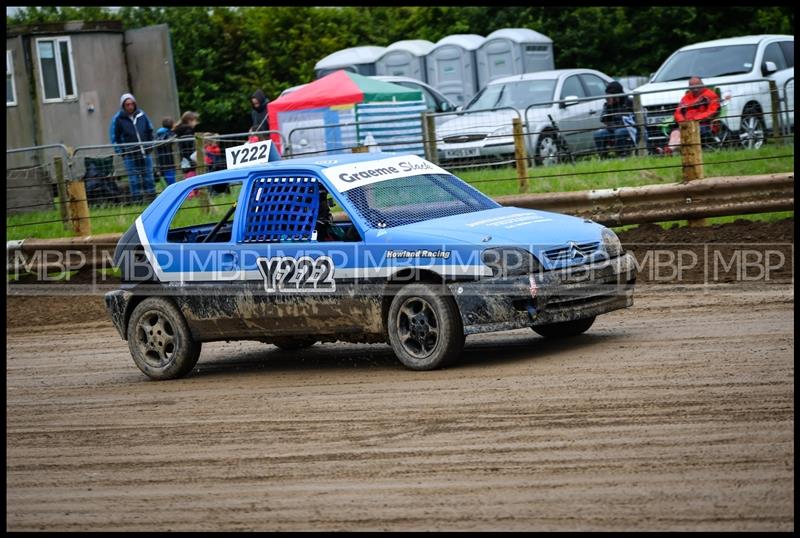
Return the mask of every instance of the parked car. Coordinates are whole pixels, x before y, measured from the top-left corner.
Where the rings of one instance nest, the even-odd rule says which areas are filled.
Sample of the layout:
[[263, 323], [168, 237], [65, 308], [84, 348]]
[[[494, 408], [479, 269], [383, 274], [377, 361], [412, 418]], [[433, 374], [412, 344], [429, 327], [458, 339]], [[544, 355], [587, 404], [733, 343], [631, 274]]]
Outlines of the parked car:
[[[170, 185], [147, 207], [118, 243], [113, 260], [121, 270], [122, 287], [104, 296], [113, 324], [128, 345], [135, 364], [150, 378], [167, 379], [185, 376], [197, 362], [203, 341], [258, 340], [294, 351], [324, 341], [387, 342], [404, 365], [415, 370], [433, 370], [458, 357], [467, 335], [529, 327], [545, 337], [564, 338], [586, 332], [599, 314], [632, 306], [637, 264], [612, 231], [590, 220], [543, 211], [504, 207], [440, 167], [414, 155], [371, 153], [274, 161], [209, 173]], [[195, 190], [235, 185], [215, 218], [188, 199]], [[329, 218], [333, 202], [343, 209], [342, 219]]]
[[754, 35], [722, 39], [694, 44], [680, 48], [669, 57], [655, 73], [647, 84], [637, 87], [634, 91], [641, 94], [641, 101], [646, 113], [648, 128], [648, 139], [651, 146], [662, 146], [668, 141], [660, 126], [671, 118], [681, 98], [688, 88], [688, 80], [693, 76], [700, 76], [706, 86], [718, 89], [726, 108], [720, 118], [742, 146], [750, 148], [760, 147], [773, 127], [771, 114], [772, 106], [768, 80], [775, 81], [786, 112], [784, 118], [793, 130], [793, 101], [794, 93], [793, 82], [785, 83], [794, 77], [793, 47], [794, 37], [790, 35]]
[[492, 81], [477, 94], [463, 109], [464, 114], [443, 124], [437, 131], [439, 162], [450, 162], [467, 158], [499, 160], [514, 157], [514, 143], [512, 135], [512, 119], [518, 117], [527, 122], [527, 152], [540, 164], [554, 164], [568, 155], [591, 153], [594, 149], [593, 132], [602, 127], [600, 118], [605, 98], [605, 88], [614, 78], [596, 70], [575, 68], [543, 71], [506, 77]]

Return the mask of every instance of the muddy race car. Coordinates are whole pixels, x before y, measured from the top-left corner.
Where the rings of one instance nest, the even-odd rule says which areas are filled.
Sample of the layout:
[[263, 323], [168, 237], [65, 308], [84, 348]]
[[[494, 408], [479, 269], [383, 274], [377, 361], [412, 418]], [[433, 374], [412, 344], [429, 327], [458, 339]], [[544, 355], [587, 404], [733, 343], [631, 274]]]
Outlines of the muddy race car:
[[529, 327], [544, 337], [568, 337], [589, 330], [597, 315], [631, 306], [636, 273], [634, 260], [612, 231], [590, 220], [541, 211], [502, 206], [447, 171], [415, 155], [370, 153], [269, 162], [201, 175], [167, 187], [119, 240], [113, 261], [121, 270], [123, 285], [104, 296], [112, 321], [128, 344], [135, 363], [147, 376], [156, 379], [178, 378], [193, 370], [205, 341], [256, 339], [291, 351], [330, 341], [388, 343], [404, 366], [418, 371], [439, 368], [459, 356], [467, 335]]

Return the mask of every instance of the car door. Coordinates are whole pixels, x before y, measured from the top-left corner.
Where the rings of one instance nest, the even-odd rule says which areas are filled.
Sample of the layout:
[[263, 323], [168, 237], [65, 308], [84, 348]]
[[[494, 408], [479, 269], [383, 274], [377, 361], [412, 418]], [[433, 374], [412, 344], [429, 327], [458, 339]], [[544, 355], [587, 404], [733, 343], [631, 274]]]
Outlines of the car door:
[[585, 100], [587, 96], [578, 74], [565, 78], [557, 98], [562, 101], [570, 97], [579, 100], [560, 104], [558, 118], [556, 118], [561, 135], [567, 143], [573, 155], [579, 155], [591, 150], [592, 133], [587, 131], [590, 127], [590, 118], [593, 112], [592, 103]]
[[[245, 199], [247, 205], [238, 234], [237, 250], [239, 263], [251, 281], [255, 279], [256, 288], [251, 295], [240, 298], [240, 311], [253, 331], [271, 335], [329, 335], [337, 333], [361, 332], [375, 319], [374, 302], [368, 294], [358, 293], [352, 277], [363, 249], [361, 234], [353, 224], [328, 224], [327, 193], [321, 181], [312, 173], [296, 173], [289, 174], [270, 174], [255, 178]], [[342, 233], [331, 234], [328, 225], [340, 228]]]

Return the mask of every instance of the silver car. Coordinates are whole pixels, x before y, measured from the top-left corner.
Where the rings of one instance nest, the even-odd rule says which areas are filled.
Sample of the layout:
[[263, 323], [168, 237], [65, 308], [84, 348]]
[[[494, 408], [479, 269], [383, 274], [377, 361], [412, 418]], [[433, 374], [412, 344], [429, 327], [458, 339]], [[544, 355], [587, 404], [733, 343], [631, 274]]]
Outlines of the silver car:
[[528, 155], [534, 158], [537, 164], [554, 164], [568, 156], [594, 152], [594, 131], [603, 127], [600, 120], [605, 97], [605, 88], [613, 79], [604, 73], [590, 69], [560, 69], [510, 76], [492, 81], [470, 101], [459, 116], [444, 123], [437, 128], [438, 152], [440, 162], [468, 159], [489, 160], [500, 160], [514, 157], [514, 143], [512, 134], [512, 119], [517, 117], [528, 123], [525, 129]]

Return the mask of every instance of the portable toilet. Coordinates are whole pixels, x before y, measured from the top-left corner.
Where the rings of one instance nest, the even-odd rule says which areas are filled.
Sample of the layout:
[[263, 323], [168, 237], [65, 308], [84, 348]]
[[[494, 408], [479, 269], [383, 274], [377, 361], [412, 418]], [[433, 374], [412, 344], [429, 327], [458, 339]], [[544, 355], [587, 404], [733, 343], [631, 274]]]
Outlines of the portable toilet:
[[378, 58], [386, 52], [387, 47], [371, 46], [359, 46], [340, 50], [329, 55], [317, 62], [314, 68], [315, 74], [317, 79], [340, 69], [351, 72], [367, 76], [376, 75], [375, 64]]
[[485, 42], [477, 49], [476, 53], [479, 88], [482, 88], [492, 80], [506, 76], [554, 69], [553, 41], [546, 36], [530, 29], [524, 28], [505, 28], [493, 32], [487, 36]]
[[421, 40], [405, 40], [396, 42], [390, 45], [380, 58], [375, 62], [376, 75], [401, 76], [409, 77], [426, 82], [425, 57], [434, 46], [431, 41], [419, 39]]
[[427, 73], [427, 82], [458, 105], [465, 105], [478, 91], [478, 80], [477, 76], [475, 52], [485, 41], [485, 37], [475, 34], [455, 34], [444, 37], [438, 41], [428, 54], [426, 59]]

